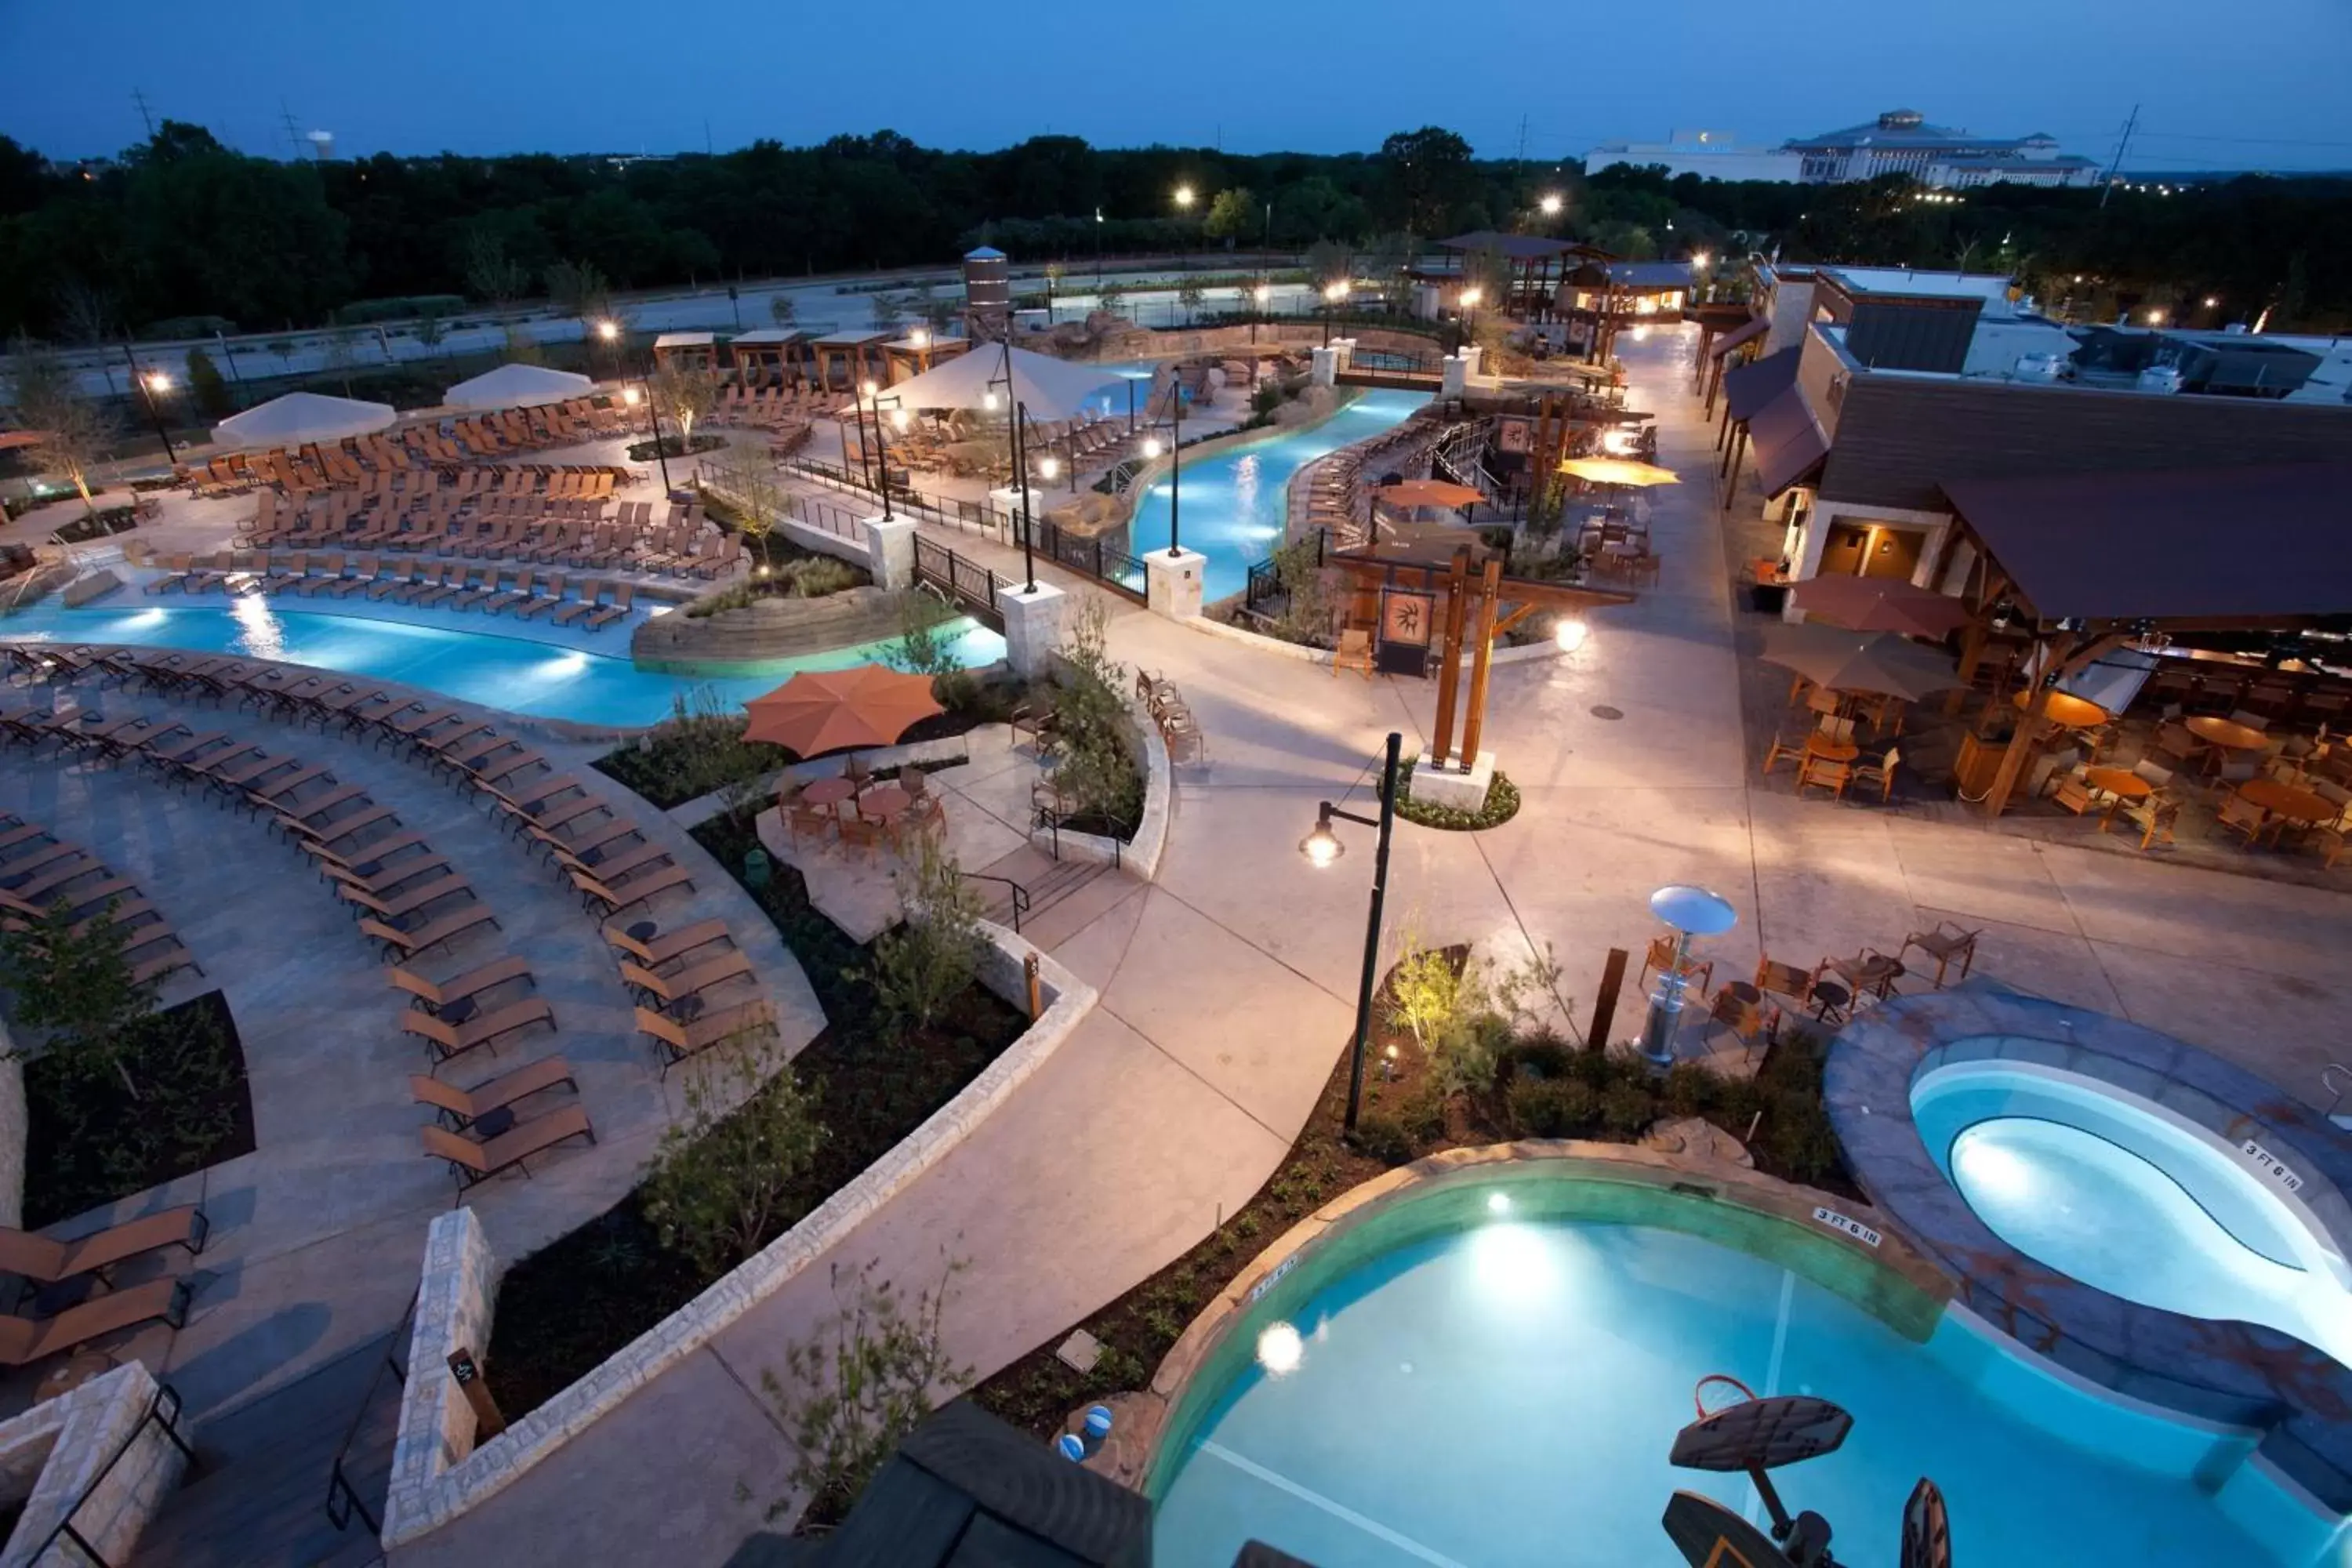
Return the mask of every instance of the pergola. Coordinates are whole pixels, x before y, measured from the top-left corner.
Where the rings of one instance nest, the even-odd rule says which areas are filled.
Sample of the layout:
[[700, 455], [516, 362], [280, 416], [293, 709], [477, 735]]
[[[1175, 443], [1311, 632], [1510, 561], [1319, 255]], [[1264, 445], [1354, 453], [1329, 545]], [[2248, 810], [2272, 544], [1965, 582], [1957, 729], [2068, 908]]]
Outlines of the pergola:
[[1941, 581], [1962, 543], [1975, 551], [1966, 596], [1973, 616], [1963, 639], [1959, 676], [1973, 679], [1996, 626], [2020, 627], [2029, 639], [2040, 679], [1984, 795], [1988, 816], [2004, 810], [2047, 722], [2051, 695], [2061, 681], [2125, 644], [2231, 634], [2284, 637], [2352, 626], [2352, 461], [2222, 468], [2124, 471], [1989, 480], [1950, 479], [1939, 487], [1956, 516], [1929, 581]]
[[707, 331], [666, 332], [658, 336], [652, 346], [653, 359], [657, 368], [677, 367], [692, 370], [711, 370], [717, 364], [717, 341], [714, 333]]
[[729, 342], [731, 366], [744, 386], [799, 384], [811, 379], [814, 357], [809, 347], [813, 334], [794, 329], [769, 328], [739, 334]]
[[883, 384], [887, 386], [912, 378], [966, 353], [973, 347], [971, 340], [964, 338], [942, 338], [926, 330], [916, 331], [906, 338], [887, 342], [882, 346], [888, 370]]
[[[1552, 275], [1556, 262], [1565, 278], [1570, 258], [1580, 262], [1607, 262], [1611, 253], [1574, 241], [1481, 229], [1440, 241], [1437, 247], [1459, 257], [1485, 254], [1497, 255], [1506, 264], [1507, 278], [1504, 285], [1505, 299], [1494, 303], [1517, 315], [1548, 308], [1556, 285]], [[1462, 278], [1463, 264], [1457, 260], [1452, 277], [1457, 281]]]
[[834, 372], [838, 365], [845, 373], [841, 390], [856, 391], [866, 379], [882, 383], [889, 374], [888, 360], [883, 346], [892, 340], [893, 332], [885, 329], [853, 329], [828, 333], [811, 340], [816, 385], [824, 390], [834, 390]]

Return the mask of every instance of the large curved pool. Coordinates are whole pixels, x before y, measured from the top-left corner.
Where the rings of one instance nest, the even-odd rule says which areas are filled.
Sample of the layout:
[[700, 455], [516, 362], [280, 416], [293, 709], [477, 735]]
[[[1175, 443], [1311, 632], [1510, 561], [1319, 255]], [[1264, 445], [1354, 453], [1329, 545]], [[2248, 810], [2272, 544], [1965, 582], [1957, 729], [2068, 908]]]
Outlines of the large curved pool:
[[1476, 1222], [1419, 1237], [1318, 1280], [1282, 1282], [1236, 1324], [1181, 1404], [1156, 1472], [1156, 1557], [1162, 1568], [1224, 1568], [1252, 1538], [1327, 1568], [1500, 1568], [1680, 1563], [1658, 1521], [1672, 1491], [1695, 1489], [1761, 1518], [1745, 1479], [1673, 1469], [1666, 1458], [1702, 1376], [1728, 1373], [1759, 1393], [1816, 1393], [1853, 1412], [1855, 1429], [1842, 1451], [1779, 1472], [1782, 1497], [1832, 1521], [1841, 1562], [1893, 1564], [1904, 1500], [1923, 1474], [1943, 1488], [1959, 1562], [2070, 1567], [2099, 1563], [2247, 1565], [2326, 1562], [2336, 1531], [2242, 1461], [2252, 1439], [2189, 1426], [2095, 1397], [2042, 1371], [1964, 1313], [1944, 1311], [1922, 1343], [1856, 1304], [1868, 1294], [1849, 1278], [1841, 1295], [1776, 1258], [1666, 1226], [1533, 1216], [1551, 1182], [1519, 1182]]
[[[277, 600], [248, 595], [225, 606], [170, 603], [67, 609], [48, 602], [0, 620], [0, 638], [141, 645], [286, 661], [415, 687], [508, 711], [616, 729], [652, 725], [669, 716], [679, 695], [707, 688], [727, 703], [746, 702], [800, 670], [843, 668], [880, 659], [895, 646], [895, 638], [865, 643], [793, 658], [676, 671], [640, 668], [628, 656], [627, 621], [593, 636], [529, 623], [507, 623], [457, 612], [404, 607], [407, 618], [320, 609], [288, 610]], [[969, 668], [992, 663], [1004, 656], [1003, 637], [967, 616], [948, 627], [956, 657]]]
[[1992, 1059], [1948, 1065], [1924, 1075], [1913, 1088], [1913, 1120], [1927, 1150], [1988, 1227], [2019, 1251], [2074, 1279], [2128, 1300], [2198, 1318], [2253, 1322], [2281, 1330], [2352, 1365], [2352, 1270], [2294, 1192], [2302, 1178], [2274, 1153], [2251, 1152], [2156, 1104], [2095, 1079], [2034, 1064]]

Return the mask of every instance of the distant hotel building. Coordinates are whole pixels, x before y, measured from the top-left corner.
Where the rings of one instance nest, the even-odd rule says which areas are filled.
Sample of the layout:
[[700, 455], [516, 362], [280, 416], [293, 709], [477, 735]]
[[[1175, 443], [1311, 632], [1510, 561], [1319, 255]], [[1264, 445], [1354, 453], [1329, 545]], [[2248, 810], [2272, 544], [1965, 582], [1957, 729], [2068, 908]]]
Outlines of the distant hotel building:
[[2097, 181], [2098, 166], [2089, 159], [2058, 153], [2056, 140], [2041, 132], [2016, 139], [1987, 138], [1927, 123], [1915, 110], [1898, 110], [1881, 114], [1871, 123], [1789, 141], [1776, 148], [1739, 147], [1731, 133], [1713, 131], [1675, 132], [1668, 143], [1607, 143], [1594, 149], [1585, 158], [1588, 174], [1616, 164], [1663, 164], [1672, 176], [1693, 173], [1706, 178], [1827, 184], [1863, 181], [1898, 172], [1937, 188], [1970, 187], [2007, 182], [2049, 186], [2090, 185]]

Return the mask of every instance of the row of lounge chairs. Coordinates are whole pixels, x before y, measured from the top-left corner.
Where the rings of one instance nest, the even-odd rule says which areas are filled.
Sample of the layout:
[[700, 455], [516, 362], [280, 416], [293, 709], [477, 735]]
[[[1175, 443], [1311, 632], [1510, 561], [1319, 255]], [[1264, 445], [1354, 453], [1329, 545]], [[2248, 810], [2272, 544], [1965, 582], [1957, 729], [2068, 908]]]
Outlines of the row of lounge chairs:
[[[623, 405], [586, 396], [558, 405], [459, 417], [438, 424], [415, 424], [395, 432], [348, 437], [341, 441], [224, 455], [198, 466], [176, 466], [173, 479], [198, 496], [242, 493], [262, 486], [297, 496], [362, 482], [369, 474], [498, 461], [517, 453], [553, 446], [579, 444], [633, 433], [635, 420]], [[614, 477], [625, 482], [631, 476], [623, 468]]]
[[[436, 496], [414, 508], [397, 504], [365, 512], [338, 498], [296, 512], [276, 510], [268, 502], [238, 536], [240, 546], [365, 549], [499, 558], [714, 579], [735, 574], [745, 561], [740, 537], [710, 527], [699, 506], [670, 506], [665, 521], [655, 521], [652, 503], [622, 503], [610, 518], [593, 502], [488, 501], [468, 510], [452, 499]], [[125, 555], [140, 564], [148, 555], [142, 542]]]
[[1339, 548], [1355, 548], [1370, 538], [1370, 489], [1366, 477], [1423, 472], [1430, 453], [1441, 438], [1444, 427], [1430, 419], [1416, 416], [1365, 442], [1336, 451], [1313, 465], [1308, 484], [1307, 522], [1331, 533]]
[[[0, 813], [0, 930], [22, 930], [63, 904], [78, 936], [106, 924], [122, 931], [122, 952], [135, 984], [149, 984], [183, 967], [204, 972], [167, 921], [131, 881], [116, 875], [81, 846], [60, 837], [46, 826], [12, 814]], [[0, 709], [0, 741], [34, 745], [55, 734], [46, 715], [22, 704]], [[105, 743], [94, 728], [75, 727], [63, 737], [69, 744], [95, 749]]]
[[509, 612], [527, 620], [546, 612], [556, 626], [579, 623], [592, 632], [625, 618], [634, 609], [634, 584], [584, 579], [572, 597], [565, 573], [437, 562], [380, 561], [373, 554], [361, 554], [348, 563], [342, 552], [323, 552], [315, 561], [300, 551], [274, 563], [270, 552], [236, 552], [205, 558], [168, 557], [163, 574], [144, 584], [146, 594], [223, 592], [231, 595], [293, 593], [344, 598], [364, 591], [368, 598], [463, 611], [478, 607], [487, 615]]

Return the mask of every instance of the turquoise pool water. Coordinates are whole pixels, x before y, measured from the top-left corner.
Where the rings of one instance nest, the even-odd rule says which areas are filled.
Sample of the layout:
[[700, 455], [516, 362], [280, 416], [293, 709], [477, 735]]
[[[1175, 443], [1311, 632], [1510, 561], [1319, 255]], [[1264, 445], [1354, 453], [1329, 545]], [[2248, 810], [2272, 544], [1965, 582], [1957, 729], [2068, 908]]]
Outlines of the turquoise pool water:
[[1244, 1324], [1261, 1355], [1217, 1399], [1161, 1496], [1154, 1538], [1160, 1568], [1224, 1568], [1253, 1537], [1327, 1568], [1518, 1568], [1680, 1564], [1658, 1521], [1674, 1489], [1697, 1490], [1761, 1518], [1745, 1479], [1675, 1469], [1666, 1460], [1675, 1432], [1693, 1417], [1693, 1384], [1708, 1373], [1728, 1373], [1760, 1393], [1813, 1393], [1845, 1405], [1857, 1424], [1842, 1451], [1777, 1473], [1784, 1500], [1831, 1520], [1841, 1563], [1893, 1565], [1903, 1502], [1922, 1474], [1937, 1481], [1949, 1505], [1957, 1561], [1969, 1564], [2241, 1564], [2335, 1563], [2334, 1531], [2247, 1468], [2209, 1491], [2190, 1476], [2229, 1467], [2244, 1447], [2083, 1394], [2008, 1354], [1954, 1314], [1922, 1345], [1778, 1264], [1676, 1231], [1632, 1225], [1503, 1219], [1400, 1247], [1321, 1286], [1282, 1322]]
[[[1430, 400], [1426, 394], [1378, 390], [1363, 393], [1325, 423], [1305, 431], [1276, 436], [1181, 466], [1178, 513], [1182, 545], [1206, 555], [1204, 596], [1211, 601], [1243, 592], [1250, 565], [1267, 557], [1282, 540], [1288, 483], [1302, 466], [1332, 451], [1397, 425]], [[1170, 485], [1164, 478], [1141, 500], [1130, 526], [1130, 550], [1138, 555], [1170, 545]]]
[[[614, 626], [597, 638], [614, 652], [501, 634], [481, 615], [415, 611], [416, 616], [438, 616], [436, 623], [281, 607], [282, 601], [247, 595], [227, 607], [184, 605], [65, 609], [49, 603], [0, 620], [0, 639], [134, 644], [283, 660], [421, 688], [508, 711], [615, 728], [650, 725], [667, 716], [677, 695], [706, 685], [734, 704], [762, 694], [798, 670], [839, 668], [879, 660], [896, 639], [880, 640], [784, 660], [723, 667], [723, 672], [678, 674], [641, 669], [627, 657], [626, 624]], [[1004, 656], [1002, 637], [968, 617], [951, 624], [954, 653], [968, 668], [992, 663]]]
[[2236, 1147], [2152, 1104], [2077, 1076], [1997, 1062], [1947, 1067], [1924, 1077], [1913, 1089], [1913, 1119], [1927, 1149], [1988, 1226], [2019, 1250], [2073, 1279], [2137, 1303], [2206, 1319], [2251, 1321], [2279, 1329], [2352, 1365], [2352, 1271], [2287, 1186], [2287, 1181]]

